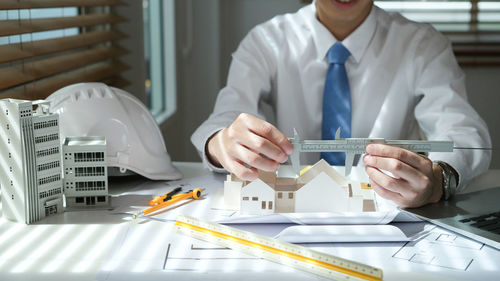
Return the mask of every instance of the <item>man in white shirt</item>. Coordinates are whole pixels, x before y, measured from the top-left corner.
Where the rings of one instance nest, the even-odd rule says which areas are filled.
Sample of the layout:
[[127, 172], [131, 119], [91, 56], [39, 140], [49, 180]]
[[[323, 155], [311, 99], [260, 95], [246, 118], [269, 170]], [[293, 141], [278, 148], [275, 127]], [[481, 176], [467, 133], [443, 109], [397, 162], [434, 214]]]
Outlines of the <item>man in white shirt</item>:
[[[463, 74], [457, 64], [448, 40], [429, 25], [412, 22], [397, 14], [391, 15], [373, 5], [372, 0], [318, 0], [295, 13], [278, 16], [254, 28], [244, 39], [233, 56], [226, 87], [220, 90], [213, 113], [193, 134], [192, 141], [209, 168], [219, 172], [227, 170], [246, 180], [257, 178], [257, 169], [274, 172], [293, 150], [286, 136], [292, 136], [295, 127], [303, 139], [321, 139], [323, 94], [329, 64], [326, 54], [335, 43], [340, 41], [351, 54], [345, 63], [351, 98], [351, 137], [362, 137], [394, 139], [420, 139], [422, 131], [428, 140], [452, 140], [456, 147], [490, 147], [491, 143], [486, 125], [467, 101]], [[427, 157], [399, 148], [377, 144], [367, 145], [367, 153], [362, 159], [372, 187], [379, 195], [404, 207], [416, 207], [445, 198], [456, 189], [460, 190], [473, 177], [488, 169], [491, 154], [481, 150], [456, 150], [452, 153], [430, 153]], [[273, 106], [276, 114], [276, 127], [265, 121], [259, 104], [263, 100]], [[311, 164], [319, 160], [319, 154], [308, 153], [301, 157]], [[449, 190], [451, 178], [459, 183]], [[389, 171], [394, 176], [390, 176], [380, 170]]]

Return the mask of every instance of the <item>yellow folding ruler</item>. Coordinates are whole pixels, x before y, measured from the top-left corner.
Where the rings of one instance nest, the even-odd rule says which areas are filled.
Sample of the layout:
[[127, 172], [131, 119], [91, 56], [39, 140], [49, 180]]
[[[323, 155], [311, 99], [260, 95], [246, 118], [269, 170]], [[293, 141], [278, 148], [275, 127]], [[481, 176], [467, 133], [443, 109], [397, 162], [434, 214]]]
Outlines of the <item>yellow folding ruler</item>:
[[175, 230], [180, 233], [224, 247], [244, 252], [244, 253], [309, 272], [331, 279], [338, 280], [382, 280], [383, 275], [382, 270], [374, 267], [312, 250], [305, 247], [281, 241], [268, 237], [237, 229], [227, 226], [209, 222], [187, 216], [181, 215], [176, 218]]

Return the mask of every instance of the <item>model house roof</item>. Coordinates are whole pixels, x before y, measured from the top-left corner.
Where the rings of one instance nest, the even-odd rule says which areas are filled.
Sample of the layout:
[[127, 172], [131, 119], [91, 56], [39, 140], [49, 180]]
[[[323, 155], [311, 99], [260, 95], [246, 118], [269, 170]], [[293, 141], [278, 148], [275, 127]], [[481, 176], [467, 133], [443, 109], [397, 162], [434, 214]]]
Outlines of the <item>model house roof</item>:
[[[278, 177], [275, 172], [268, 172], [260, 170], [258, 172], [258, 178], [272, 188], [277, 191], [294, 192], [301, 188], [313, 179], [322, 172], [329, 176], [332, 180], [340, 186], [347, 186], [348, 182], [346, 178], [341, 175], [323, 159], [320, 160], [308, 170], [298, 177], [297, 178], [283, 177]], [[243, 188], [252, 181], [244, 181], [240, 179], [234, 175], [231, 176], [232, 181], [238, 181], [243, 182]]]

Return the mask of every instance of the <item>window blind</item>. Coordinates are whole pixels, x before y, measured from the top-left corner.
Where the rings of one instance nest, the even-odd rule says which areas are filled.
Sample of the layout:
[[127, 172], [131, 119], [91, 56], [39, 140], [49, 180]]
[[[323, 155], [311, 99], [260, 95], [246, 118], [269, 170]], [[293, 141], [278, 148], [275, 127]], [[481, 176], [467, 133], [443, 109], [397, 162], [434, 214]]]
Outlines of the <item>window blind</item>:
[[398, 12], [409, 19], [420, 22], [426, 22], [431, 24], [449, 38], [458, 61], [462, 66], [467, 65], [500, 65], [500, 1], [486, 0], [433, 0], [421, 1], [417, 0], [407, 1], [382, 0], [380, 1], [374, 1], [376, 5], [390, 12]]
[[126, 35], [114, 29], [115, 25], [127, 20], [113, 13], [112, 7], [124, 4], [119, 0], [1, 0], [0, 5], [0, 98], [13, 98], [33, 100], [42, 99], [59, 89], [70, 84], [81, 82], [93, 82], [100, 81], [116, 87], [124, 87], [129, 83], [119, 75], [130, 67], [120, 61], [120, 57], [128, 53], [126, 49], [119, 47], [115, 42], [126, 37]]

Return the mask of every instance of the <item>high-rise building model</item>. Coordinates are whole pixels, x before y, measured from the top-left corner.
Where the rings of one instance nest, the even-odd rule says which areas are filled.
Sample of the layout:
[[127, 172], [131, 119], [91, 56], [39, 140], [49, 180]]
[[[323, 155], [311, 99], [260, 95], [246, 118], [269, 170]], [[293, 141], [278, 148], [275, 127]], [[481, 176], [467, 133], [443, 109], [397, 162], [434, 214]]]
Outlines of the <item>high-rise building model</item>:
[[81, 207], [90, 207], [109, 206], [108, 185], [106, 159], [106, 141], [104, 137], [95, 137], [90, 136], [86, 137], [67, 137], [63, 145], [63, 152], [64, 192], [66, 200], [66, 208]]
[[2, 212], [7, 219], [28, 224], [39, 220], [49, 215], [62, 212], [63, 210], [60, 144], [59, 135], [58, 115], [49, 112], [49, 103], [42, 101], [33, 102], [13, 99], [1, 99], [0, 104], [0, 184], [2, 192]]

